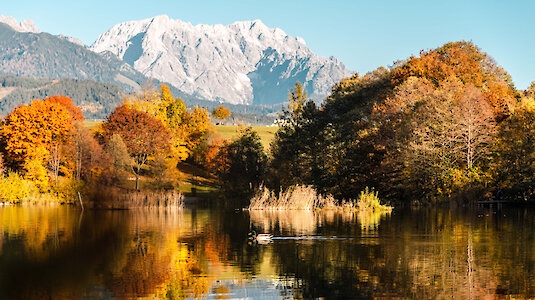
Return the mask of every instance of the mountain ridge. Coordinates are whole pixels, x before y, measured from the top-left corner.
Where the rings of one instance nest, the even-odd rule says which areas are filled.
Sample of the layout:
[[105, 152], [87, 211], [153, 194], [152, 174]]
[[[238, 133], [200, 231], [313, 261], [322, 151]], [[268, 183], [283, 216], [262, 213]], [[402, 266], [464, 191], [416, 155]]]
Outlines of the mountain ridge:
[[[18, 32], [6, 24], [0, 23], [0, 72], [12, 74], [18, 76], [83, 79], [89, 79], [117, 84], [128, 90], [134, 90], [146, 80], [145, 76], [133, 69], [122, 61], [112, 58], [99, 55], [81, 46], [47, 33]], [[131, 79], [130, 85], [120, 81], [123, 77]]]
[[150, 77], [169, 82], [184, 93], [214, 101], [227, 102], [237, 104], [269, 104], [285, 102], [288, 90], [299, 80], [303, 83], [311, 98], [321, 99], [327, 95], [334, 84], [353, 74], [340, 61], [333, 57], [328, 58], [317, 55], [308, 48], [305, 41], [299, 37], [291, 37], [279, 28], [269, 28], [259, 20], [249, 21], [238, 21], [228, 25], [211, 25], [201, 24], [195, 25], [179, 20], [174, 20], [165, 15], [141, 20], [124, 22], [116, 25], [101, 35], [89, 48], [98, 53], [109, 51], [145, 75]]

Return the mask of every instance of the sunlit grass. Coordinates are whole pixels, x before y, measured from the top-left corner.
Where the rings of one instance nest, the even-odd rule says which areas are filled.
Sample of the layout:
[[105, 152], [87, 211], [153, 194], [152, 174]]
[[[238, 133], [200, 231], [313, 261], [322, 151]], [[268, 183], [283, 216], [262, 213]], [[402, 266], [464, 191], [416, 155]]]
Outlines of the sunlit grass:
[[[257, 126], [252, 126], [253, 131], [255, 131], [259, 134], [262, 144], [267, 150], [274, 138], [275, 134], [279, 127]], [[239, 126], [227, 125], [217, 125], [216, 128], [217, 133], [224, 139], [231, 140], [239, 135]]]
[[97, 126], [103, 122], [101, 121], [84, 121], [84, 126], [91, 129]]

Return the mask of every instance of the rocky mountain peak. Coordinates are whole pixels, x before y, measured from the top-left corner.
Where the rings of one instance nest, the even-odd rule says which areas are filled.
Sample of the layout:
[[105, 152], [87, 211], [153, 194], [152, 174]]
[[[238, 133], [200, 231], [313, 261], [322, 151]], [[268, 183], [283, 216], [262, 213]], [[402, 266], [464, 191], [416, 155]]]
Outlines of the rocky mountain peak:
[[298, 80], [302, 82], [311, 97], [321, 98], [328, 94], [332, 85], [352, 73], [341, 63], [335, 59], [318, 56], [309, 49], [302, 38], [288, 36], [282, 29], [268, 27], [260, 20], [234, 22], [229, 25], [194, 25], [190, 23], [172, 19], [165, 15], [161, 15], [148, 19], [117, 24], [101, 35], [90, 48], [97, 53], [109, 51], [145, 75], [170, 83], [185, 93], [200, 98], [237, 104], [267, 104], [285, 102], [288, 89]]
[[3, 23], [8, 25], [14, 29], [15, 31], [22, 32], [26, 32], [39, 33], [41, 32], [34, 23], [31, 19], [24, 20], [19, 23], [14, 17], [0, 15], [0, 23]]

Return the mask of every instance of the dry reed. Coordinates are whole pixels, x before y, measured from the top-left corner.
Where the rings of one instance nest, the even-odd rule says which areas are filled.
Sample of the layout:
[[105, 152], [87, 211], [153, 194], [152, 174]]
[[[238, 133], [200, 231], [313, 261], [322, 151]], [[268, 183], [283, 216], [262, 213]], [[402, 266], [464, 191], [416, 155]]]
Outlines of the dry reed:
[[159, 208], [157, 209], [183, 208], [184, 200], [183, 194], [175, 190], [141, 190], [141, 191], [121, 189], [116, 187], [103, 187], [98, 189], [98, 191], [93, 194], [91, 203], [95, 208], [118, 209]]
[[391, 206], [381, 205], [375, 191], [366, 189], [359, 196], [358, 200], [338, 201], [331, 195], [322, 196], [313, 186], [299, 185], [294, 185], [284, 191], [281, 190], [278, 195], [262, 185], [252, 199], [248, 208], [250, 210], [310, 210], [323, 209], [340, 210], [377, 211], [381, 210], [388, 211], [392, 210]]

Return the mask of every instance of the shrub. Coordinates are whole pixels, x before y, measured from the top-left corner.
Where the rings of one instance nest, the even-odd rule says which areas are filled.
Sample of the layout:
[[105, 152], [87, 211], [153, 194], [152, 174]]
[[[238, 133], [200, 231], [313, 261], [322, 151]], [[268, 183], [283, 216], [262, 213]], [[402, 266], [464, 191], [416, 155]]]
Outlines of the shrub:
[[16, 203], [21, 203], [29, 200], [30, 197], [38, 194], [38, 190], [32, 182], [23, 178], [23, 177], [14, 172], [10, 172], [5, 176], [0, 176], [0, 202], [15, 204]]
[[387, 205], [382, 205], [378, 196], [378, 192], [373, 189], [366, 187], [364, 191], [361, 192], [356, 202], [357, 209], [360, 211], [377, 211], [386, 210], [391, 211], [393, 208]]
[[51, 187], [51, 192], [58, 202], [66, 203], [70, 203], [70, 204], [78, 202], [78, 192], [82, 191], [85, 185], [81, 181], [77, 181], [71, 178], [63, 178], [59, 183]]

